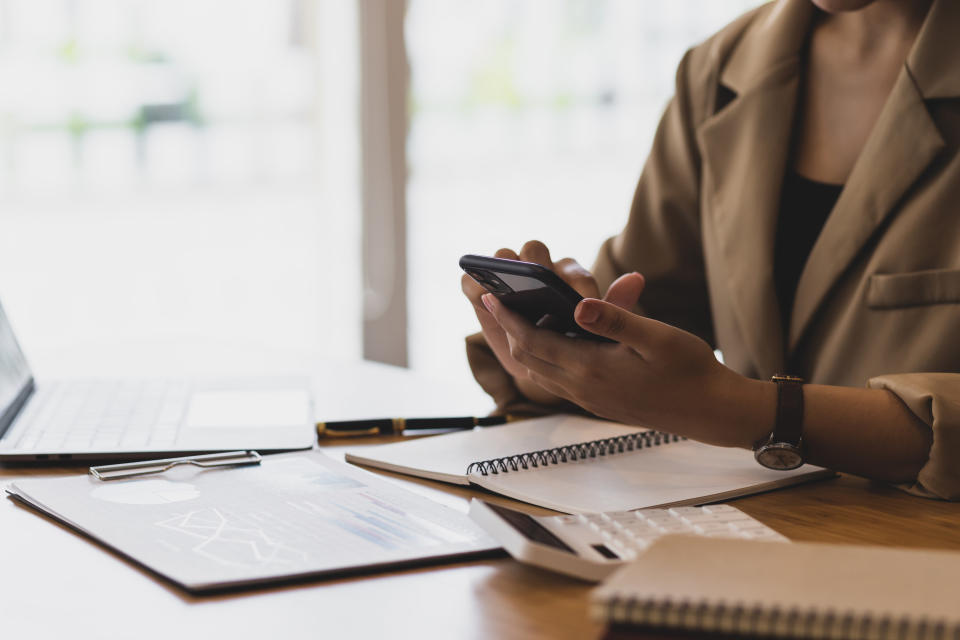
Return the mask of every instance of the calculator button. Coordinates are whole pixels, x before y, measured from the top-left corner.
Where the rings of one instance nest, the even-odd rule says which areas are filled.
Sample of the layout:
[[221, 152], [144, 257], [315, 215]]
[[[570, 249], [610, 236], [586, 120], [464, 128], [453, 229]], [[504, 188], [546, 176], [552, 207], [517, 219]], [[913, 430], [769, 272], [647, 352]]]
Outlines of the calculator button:
[[760, 523], [753, 523], [748, 526], [740, 526], [736, 528], [741, 531], [753, 533], [759, 533], [771, 530]]
[[635, 545], [632, 540], [626, 541], [614, 538], [608, 542], [608, 546], [613, 549], [619, 556], [625, 560], [632, 560], [636, 558], [637, 554], [637, 550]]
[[653, 525], [640, 522], [642, 523], [637, 523], [624, 527], [624, 531], [634, 536], [642, 537], [659, 535], [659, 528]]
[[683, 516], [683, 520], [691, 524], [697, 524], [711, 522], [753, 522], [753, 520], [745, 516], [741, 513], [736, 513], [722, 512], [720, 513], [710, 513], [688, 514]]
[[725, 523], [719, 522], [709, 522], [696, 525], [691, 528], [694, 532], [703, 534], [723, 532], [723, 533], [732, 534], [734, 530]]
[[658, 532], [658, 533], [654, 535], [644, 536], [638, 536], [633, 538], [632, 542], [633, 546], [639, 549], [643, 549], [650, 545], [664, 534]]
[[734, 513], [744, 515], [742, 511], [728, 504], [716, 504], [702, 507], [704, 512], [713, 514], [726, 513]]
[[738, 533], [742, 535], [748, 535], [751, 539], [766, 540], [779, 540], [784, 538], [778, 532], [765, 528], [751, 528], [749, 529], [740, 529]]
[[656, 525], [660, 525], [678, 522], [678, 519], [672, 516], [668, 515], [657, 515], [655, 516], [647, 516], [645, 521]]
[[625, 523], [635, 522], [638, 518], [637, 513], [630, 511], [624, 511], [620, 512], [611, 512], [606, 514], [610, 520], [614, 522]]

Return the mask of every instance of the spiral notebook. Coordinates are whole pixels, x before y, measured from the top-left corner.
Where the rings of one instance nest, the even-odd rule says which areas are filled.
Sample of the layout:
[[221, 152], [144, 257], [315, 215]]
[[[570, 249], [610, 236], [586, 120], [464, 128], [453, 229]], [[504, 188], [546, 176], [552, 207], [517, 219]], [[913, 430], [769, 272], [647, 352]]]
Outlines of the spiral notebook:
[[353, 448], [345, 453], [348, 462], [460, 485], [476, 485], [505, 496], [558, 511], [572, 513], [617, 511], [649, 507], [703, 504], [835, 475], [828, 470], [807, 465], [792, 471], [774, 471], [759, 466], [747, 450], [716, 447], [651, 430], [572, 415], [556, 415], [493, 427], [488, 427], [391, 444]]
[[960, 574], [960, 554], [955, 552], [809, 543], [782, 544], [702, 537], [668, 536], [657, 541], [633, 563], [618, 571], [591, 594], [592, 616], [622, 629], [637, 626], [703, 631], [719, 631], [739, 637], [753, 636], [791, 638], [875, 639], [960, 638], [960, 615], [955, 588], [956, 576]]

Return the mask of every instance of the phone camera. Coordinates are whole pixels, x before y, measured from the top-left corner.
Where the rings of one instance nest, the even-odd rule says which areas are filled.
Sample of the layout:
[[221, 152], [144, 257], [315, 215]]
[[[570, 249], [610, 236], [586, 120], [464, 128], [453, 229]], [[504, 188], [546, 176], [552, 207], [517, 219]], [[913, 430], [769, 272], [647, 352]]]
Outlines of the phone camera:
[[510, 292], [510, 288], [501, 280], [497, 276], [490, 274], [486, 283], [494, 293], [503, 293]]
[[472, 278], [479, 282], [484, 283], [487, 281], [486, 275], [482, 272], [474, 270], [469, 270], [468, 273]]
[[479, 283], [493, 293], [507, 293], [511, 292], [510, 287], [494, 274], [490, 272], [471, 269], [466, 272]]

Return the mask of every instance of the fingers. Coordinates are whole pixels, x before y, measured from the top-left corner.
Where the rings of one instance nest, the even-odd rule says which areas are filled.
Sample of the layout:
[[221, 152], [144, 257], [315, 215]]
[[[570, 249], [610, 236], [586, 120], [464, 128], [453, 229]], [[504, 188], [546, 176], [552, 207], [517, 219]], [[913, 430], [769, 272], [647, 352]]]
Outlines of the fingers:
[[594, 333], [614, 340], [631, 347], [646, 359], [656, 355], [657, 344], [677, 330], [665, 324], [633, 313], [608, 302], [592, 299], [584, 299], [576, 308], [574, 318], [580, 326]]
[[[603, 299], [608, 302], [624, 309], [631, 309], [638, 301], [645, 287], [645, 280], [641, 274], [635, 272], [622, 275], [610, 285]], [[586, 297], [597, 297], [595, 296], [583, 296]]]
[[545, 244], [536, 240], [532, 240], [525, 243], [521, 249], [518, 259], [528, 262], [532, 262], [553, 270], [554, 266], [550, 254], [549, 250]]
[[[533, 374], [537, 373], [540, 379], [551, 380], [543, 375], [556, 375], [558, 371], [555, 366], [540, 360], [534, 356], [523, 351], [519, 347], [517, 341], [507, 334], [483, 302], [476, 313], [488, 345], [506, 370], [516, 379], [526, 378], [534, 382], [534, 386], [538, 385], [543, 389], [554, 395], [560, 395], [568, 399], [566, 395], [556, 393], [557, 384], [551, 383], [548, 387], [540, 384], [534, 379]], [[546, 397], [540, 399], [546, 401]]]
[[526, 376], [526, 370], [513, 360], [509, 353], [510, 349], [505, 333], [496, 320], [482, 303], [481, 298], [488, 291], [465, 273], [461, 278], [461, 286], [464, 293], [472, 304], [482, 332], [488, 345], [502, 365], [512, 376]]
[[554, 269], [558, 275], [584, 297], [596, 298], [599, 297], [599, 288], [592, 274], [578, 263], [571, 258], [564, 258], [554, 263]]
[[528, 345], [506, 331], [505, 334], [511, 359], [524, 369], [526, 377], [540, 387], [555, 396], [576, 402], [574, 395], [568, 388], [573, 384], [570, 373], [565, 369], [541, 358], [528, 349]]
[[519, 255], [521, 260], [538, 264], [554, 271], [584, 297], [599, 297], [599, 290], [595, 280], [589, 271], [570, 258], [564, 258], [556, 262], [552, 261], [548, 247], [543, 243], [537, 240], [531, 240], [524, 244]]
[[[493, 294], [483, 295], [482, 302], [504, 331], [511, 346], [511, 356], [529, 368], [536, 369], [548, 374], [565, 376], [569, 373], [582, 370], [584, 363], [590, 357], [583, 352], [598, 348], [599, 344], [580, 340], [574, 340], [551, 330], [538, 328], [507, 308]], [[540, 367], [541, 362], [551, 364], [550, 370]], [[536, 360], [524, 360], [530, 355]]]
[[482, 304], [479, 298], [487, 291], [470, 276], [464, 273], [461, 278], [461, 287], [464, 294], [477, 309], [482, 308]]
[[[557, 374], [556, 367], [519, 348], [517, 341], [510, 337], [484, 304], [481, 297], [488, 293], [485, 288], [465, 273], [461, 278], [461, 288], [474, 307], [483, 334], [488, 345], [507, 372], [517, 380], [527, 379], [535, 388], [539, 386], [543, 391], [541, 395], [553, 402], [556, 398], [550, 398], [550, 394], [570, 399], [568, 395], [548, 376]], [[549, 251], [543, 243], [533, 241], [526, 244], [522, 250], [522, 256], [507, 248], [502, 248], [496, 252], [495, 257], [513, 260], [524, 260], [537, 263], [552, 269], [553, 265]], [[534, 376], [543, 381], [544, 386], [533, 380]], [[515, 352], [521, 359], [513, 357]]]
[[508, 341], [507, 336], [496, 320], [484, 307], [475, 311], [487, 344], [503, 367], [514, 378], [528, 377], [528, 369], [511, 356], [511, 347]]

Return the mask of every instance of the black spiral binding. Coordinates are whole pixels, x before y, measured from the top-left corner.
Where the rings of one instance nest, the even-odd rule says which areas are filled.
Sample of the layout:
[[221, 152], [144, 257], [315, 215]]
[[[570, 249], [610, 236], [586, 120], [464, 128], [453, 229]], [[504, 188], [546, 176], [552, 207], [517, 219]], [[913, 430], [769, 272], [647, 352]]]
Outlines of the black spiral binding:
[[466, 474], [478, 472], [483, 476], [559, 464], [627, 452], [687, 439], [679, 436], [658, 431], [646, 430], [619, 436], [497, 458], [470, 463], [467, 468]]
[[859, 640], [865, 638], [875, 638], [879, 640], [903, 640], [907, 639], [960, 640], [960, 625], [952, 625], [940, 620], [931, 620], [924, 618], [895, 618], [863, 612], [771, 607], [755, 604], [640, 598], [624, 596], [615, 596], [604, 601], [602, 618], [614, 626], [642, 625], [652, 627], [717, 632], [730, 636], [749, 636], [799, 638], [820, 637], [841, 640]]

